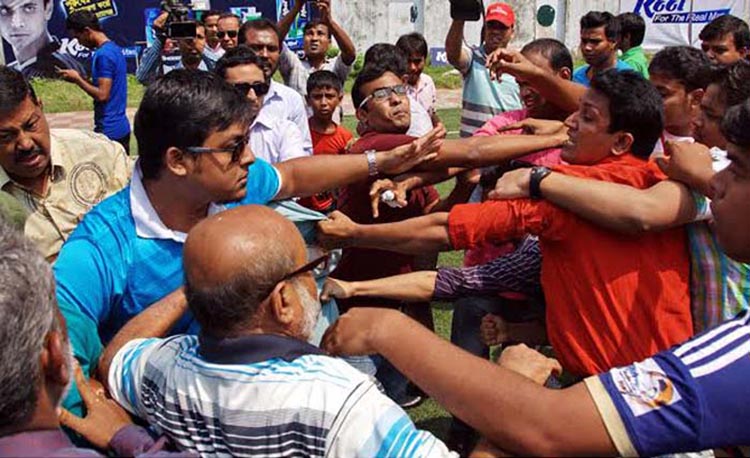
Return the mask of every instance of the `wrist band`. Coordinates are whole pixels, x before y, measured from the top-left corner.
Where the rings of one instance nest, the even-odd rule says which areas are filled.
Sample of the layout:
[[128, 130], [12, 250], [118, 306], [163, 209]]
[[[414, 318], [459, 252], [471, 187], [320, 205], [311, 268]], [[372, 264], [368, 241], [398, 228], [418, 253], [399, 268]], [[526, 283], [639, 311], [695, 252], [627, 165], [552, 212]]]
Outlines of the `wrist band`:
[[367, 150], [365, 153], [368, 164], [368, 172], [369, 176], [378, 176], [378, 171], [376, 159], [376, 150]]

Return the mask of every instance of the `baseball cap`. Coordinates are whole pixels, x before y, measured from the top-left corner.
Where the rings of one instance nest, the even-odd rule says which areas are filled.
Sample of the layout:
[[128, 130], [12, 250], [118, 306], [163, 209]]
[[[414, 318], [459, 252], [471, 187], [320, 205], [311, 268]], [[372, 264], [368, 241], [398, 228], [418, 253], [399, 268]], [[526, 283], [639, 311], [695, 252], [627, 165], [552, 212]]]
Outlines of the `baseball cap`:
[[506, 3], [493, 3], [487, 8], [485, 16], [485, 22], [493, 21], [497, 21], [508, 27], [514, 26], [515, 20], [515, 15], [511, 6]]

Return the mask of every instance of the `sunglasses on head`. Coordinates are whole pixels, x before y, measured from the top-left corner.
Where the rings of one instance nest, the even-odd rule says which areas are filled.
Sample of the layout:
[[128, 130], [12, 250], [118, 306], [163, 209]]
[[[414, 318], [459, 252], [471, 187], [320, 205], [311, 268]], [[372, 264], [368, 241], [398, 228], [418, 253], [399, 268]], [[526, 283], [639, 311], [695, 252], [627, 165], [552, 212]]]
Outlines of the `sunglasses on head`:
[[265, 95], [269, 92], [270, 84], [265, 82], [258, 82], [254, 83], [236, 83], [232, 85], [244, 95], [247, 96], [250, 90], [252, 89], [256, 96], [260, 97]]
[[327, 253], [321, 256], [320, 256], [289, 273], [285, 275], [280, 279], [269, 289], [265, 295], [266, 297], [270, 295], [274, 288], [281, 282], [288, 281], [297, 276], [308, 272], [312, 272], [314, 276], [316, 272], [326, 268], [332, 257], [331, 253]]
[[228, 31], [219, 31], [215, 34], [219, 39], [223, 39], [226, 35], [230, 38], [235, 38], [239, 35], [237, 30], [230, 30]]

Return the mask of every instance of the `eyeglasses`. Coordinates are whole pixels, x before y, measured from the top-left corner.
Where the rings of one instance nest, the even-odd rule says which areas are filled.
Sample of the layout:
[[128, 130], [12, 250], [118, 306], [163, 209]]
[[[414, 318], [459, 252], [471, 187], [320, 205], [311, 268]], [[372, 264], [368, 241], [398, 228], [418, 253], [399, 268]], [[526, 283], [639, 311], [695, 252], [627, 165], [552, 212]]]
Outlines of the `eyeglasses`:
[[393, 94], [400, 96], [406, 95], [407, 91], [406, 85], [400, 84], [388, 87], [384, 87], [376, 89], [359, 104], [358, 109], [363, 107], [371, 98], [377, 101], [381, 101], [389, 97]]
[[248, 144], [248, 140], [245, 139], [237, 142], [233, 147], [220, 148], [202, 147], [193, 146], [184, 148], [185, 151], [193, 154], [216, 153], [231, 153], [231, 162], [239, 162], [240, 159]]
[[289, 280], [296, 276], [307, 272], [314, 271], [325, 268], [331, 258], [331, 253], [327, 253], [323, 255], [316, 258], [290, 273], [284, 276], [278, 283]]
[[219, 31], [215, 34], [219, 39], [223, 39], [226, 35], [227, 36], [232, 39], [237, 37], [239, 32], [237, 31], [239, 30], [231, 30], [227, 31]]
[[277, 285], [282, 282], [287, 281], [297, 276], [307, 272], [313, 272], [324, 269], [327, 266], [331, 259], [331, 254], [330, 252], [320, 256], [289, 273], [273, 284], [267, 292], [264, 297], [268, 297], [276, 286]]
[[248, 92], [252, 89], [256, 96], [260, 97], [265, 95], [269, 92], [270, 88], [270, 84], [265, 82], [258, 82], [254, 83], [237, 83], [233, 84], [233, 87], [240, 91], [243, 95], [247, 96]]

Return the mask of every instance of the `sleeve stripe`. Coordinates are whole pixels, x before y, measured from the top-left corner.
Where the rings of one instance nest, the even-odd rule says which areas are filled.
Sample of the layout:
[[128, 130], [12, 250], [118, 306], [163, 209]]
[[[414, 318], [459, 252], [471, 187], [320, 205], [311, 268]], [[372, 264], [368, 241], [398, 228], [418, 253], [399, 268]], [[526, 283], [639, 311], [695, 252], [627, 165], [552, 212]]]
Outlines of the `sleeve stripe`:
[[628, 434], [622, 419], [619, 414], [614, 403], [606, 389], [598, 376], [593, 376], [583, 380], [595, 404], [607, 431], [620, 456], [629, 457], [637, 457], [638, 454]]

